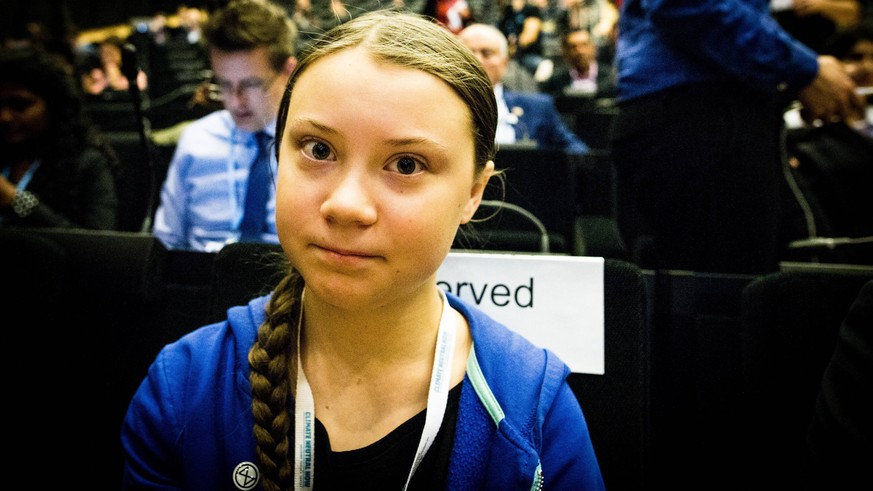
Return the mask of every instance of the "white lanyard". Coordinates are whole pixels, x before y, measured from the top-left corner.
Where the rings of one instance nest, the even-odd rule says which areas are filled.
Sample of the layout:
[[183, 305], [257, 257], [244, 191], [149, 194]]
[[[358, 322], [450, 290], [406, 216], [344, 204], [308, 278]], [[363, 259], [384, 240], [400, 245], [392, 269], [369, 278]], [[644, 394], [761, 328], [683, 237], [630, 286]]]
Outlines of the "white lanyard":
[[[456, 329], [456, 323], [446, 296], [442, 289], [438, 289], [443, 301], [443, 308], [439, 328], [429, 389], [425, 422], [419, 445], [404, 487], [407, 488], [415, 471], [434, 441], [444, 418], [451, 381], [451, 370], [454, 352]], [[298, 326], [298, 363], [297, 398], [295, 408], [295, 490], [311, 490], [314, 482], [314, 452], [315, 448], [314, 433], [314, 402], [311, 390], [300, 360], [299, 338], [301, 330]], [[301, 319], [302, 317], [302, 296], [301, 298]]]

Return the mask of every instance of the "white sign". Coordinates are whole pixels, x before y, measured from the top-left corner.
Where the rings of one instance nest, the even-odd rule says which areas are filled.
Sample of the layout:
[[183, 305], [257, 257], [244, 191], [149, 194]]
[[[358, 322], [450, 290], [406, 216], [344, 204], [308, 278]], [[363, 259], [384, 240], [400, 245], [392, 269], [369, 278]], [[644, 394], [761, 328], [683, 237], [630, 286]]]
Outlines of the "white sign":
[[576, 373], [603, 374], [605, 369], [604, 312], [604, 259], [599, 257], [450, 252], [437, 274], [439, 286], [480, 309], [537, 345], [552, 350]]

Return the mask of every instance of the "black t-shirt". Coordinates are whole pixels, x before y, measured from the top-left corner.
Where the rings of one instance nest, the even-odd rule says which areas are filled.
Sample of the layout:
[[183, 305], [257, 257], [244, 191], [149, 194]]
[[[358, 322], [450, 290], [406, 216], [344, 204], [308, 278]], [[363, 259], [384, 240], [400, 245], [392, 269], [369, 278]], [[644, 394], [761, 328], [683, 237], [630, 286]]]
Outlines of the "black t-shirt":
[[[401, 490], [405, 483], [414, 458], [425, 423], [426, 409], [402, 424], [382, 439], [364, 448], [349, 451], [337, 452], [330, 450], [329, 436], [323, 425], [316, 418], [315, 431], [315, 489], [319, 491], [332, 490]], [[445, 488], [450, 454], [452, 448], [461, 388], [459, 383], [449, 393], [445, 415], [435, 440], [419, 465], [408, 489], [413, 490], [440, 490]]]

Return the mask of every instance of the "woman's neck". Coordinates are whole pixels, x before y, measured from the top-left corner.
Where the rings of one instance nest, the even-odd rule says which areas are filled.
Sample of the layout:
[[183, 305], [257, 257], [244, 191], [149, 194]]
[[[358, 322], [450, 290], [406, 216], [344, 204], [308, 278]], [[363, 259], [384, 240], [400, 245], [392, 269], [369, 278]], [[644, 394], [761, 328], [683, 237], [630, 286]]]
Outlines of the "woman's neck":
[[426, 407], [438, 330], [442, 313], [442, 300], [434, 286], [433, 295], [423, 294], [401, 306], [384, 306], [363, 312], [350, 313], [322, 303], [312, 295], [304, 300], [301, 340], [301, 362], [313, 395], [316, 415], [331, 436], [333, 450], [346, 450], [363, 447], [377, 440]]
[[403, 359], [418, 359], [424, 355], [431, 356], [443, 308], [441, 298], [435, 286], [403, 303], [376, 307], [363, 311], [352, 312], [338, 309], [311, 296], [304, 301], [304, 323], [301, 342], [305, 352], [330, 353], [332, 360], [342, 363], [344, 359], [358, 370], [365, 369], [368, 364], [380, 366], [394, 362], [403, 363]]

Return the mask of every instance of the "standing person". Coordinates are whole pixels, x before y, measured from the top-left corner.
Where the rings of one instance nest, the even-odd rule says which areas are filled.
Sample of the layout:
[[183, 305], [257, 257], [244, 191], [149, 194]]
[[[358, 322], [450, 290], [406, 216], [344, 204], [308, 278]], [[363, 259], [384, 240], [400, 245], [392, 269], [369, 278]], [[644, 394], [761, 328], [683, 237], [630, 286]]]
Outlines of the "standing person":
[[271, 177], [275, 176], [276, 162], [270, 151], [277, 112], [284, 83], [295, 65], [297, 30], [284, 8], [267, 0], [233, 0], [224, 7], [211, 14], [203, 28], [215, 81], [223, 99], [224, 109], [212, 113], [186, 126], [179, 140], [161, 191], [160, 204], [155, 216], [153, 234], [169, 248], [213, 252], [233, 241], [278, 242], [274, 218], [275, 194]]
[[40, 227], [112, 230], [117, 228], [119, 202], [117, 183], [119, 166], [114, 153], [106, 141], [90, 123], [84, 112], [82, 96], [76, 81], [57, 57], [39, 48], [0, 48], [0, 227]]
[[617, 57], [618, 79], [618, 111], [613, 127], [610, 151], [617, 170], [618, 224], [636, 262], [644, 268], [756, 274], [778, 269], [778, 182], [783, 150], [783, 110], [787, 102], [796, 97], [804, 106], [807, 119], [843, 119], [859, 104], [852, 81], [834, 57], [817, 55], [784, 32], [768, 13], [768, 0], [716, 0], [705, 2], [683, 2], [624, 0], [620, 20]]
[[560, 150], [570, 154], [584, 155], [589, 152], [589, 146], [564, 124], [551, 96], [547, 94], [519, 92], [508, 90], [504, 87], [503, 80], [510, 60], [508, 52], [508, 41], [499, 29], [488, 24], [474, 23], [467, 27], [458, 34], [460, 41], [470, 49], [482, 64], [493, 86], [498, 106], [498, 126], [495, 140], [500, 144], [511, 144], [526, 141], [534, 141], [538, 149]]
[[228, 320], [199, 329], [163, 349], [130, 404], [121, 435], [127, 458], [125, 477], [127, 487], [178, 486], [204, 490], [233, 489], [232, 479], [248, 479], [246, 490], [259, 484], [264, 490], [317, 489], [406, 489], [495, 489], [539, 489], [546, 483], [556, 489], [603, 490], [603, 482], [583, 413], [567, 382], [568, 367], [551, 352], [537, 347], [437, 285], [436, 276], [460, 225], [471, 220], [494, 168], [496, 109], [490, 82], [477, 61], [444, 27], [415, 14], [381, 11], [362, 15], [334, 28], [308, 50], [289, 80], [277, 123], [279, 161], [277, 223], [289, 270], [270, 295], [229, 310]]

